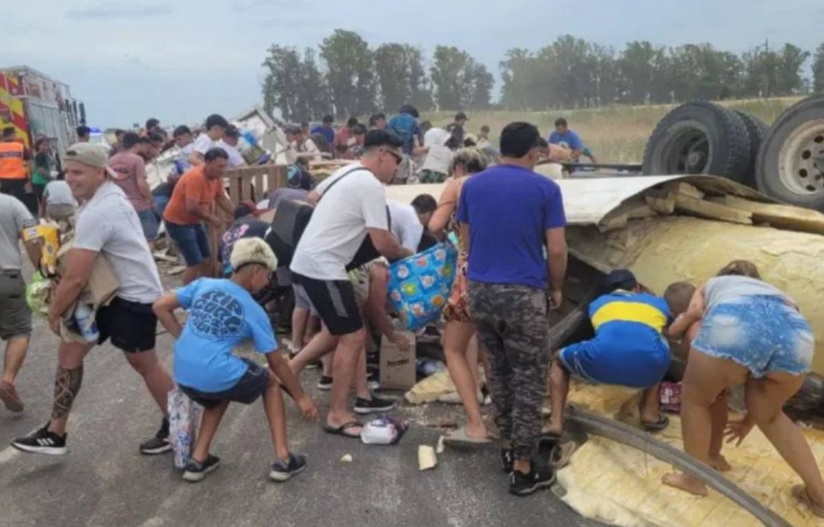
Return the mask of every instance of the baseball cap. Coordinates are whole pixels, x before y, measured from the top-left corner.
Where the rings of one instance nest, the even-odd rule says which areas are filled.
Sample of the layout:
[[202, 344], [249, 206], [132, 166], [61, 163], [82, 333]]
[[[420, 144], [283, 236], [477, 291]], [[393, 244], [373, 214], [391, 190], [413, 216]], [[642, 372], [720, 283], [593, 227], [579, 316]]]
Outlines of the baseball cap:
[[242, 238], [235, 243], [231, 254], [230, 261], [232, 268], [236, 271], [242, 267], [249, 264], [259, 264], [265, 266], [271, 271], [275, 271], [277, 267], [277, 259], [269, 245], [262, 238]]
[[619, 289], [629, 290], [635, 288], [638, 284], [637, 279], [631, 271], [624, 269], [618, 269], [608, 273], [610, 274], [606, 277], [605, 284], [607, 290], [612, 291]]
[[455, 120], [469, 120], [465, 112], [458, 112], [455, 117]]
[[69, 160], [76, 161], [88, 166], [99, 168], [107, 168], [108, 154], [103, 146], [87, 143], [76, 143], [67, 150], [65, 156], [65, 160]]

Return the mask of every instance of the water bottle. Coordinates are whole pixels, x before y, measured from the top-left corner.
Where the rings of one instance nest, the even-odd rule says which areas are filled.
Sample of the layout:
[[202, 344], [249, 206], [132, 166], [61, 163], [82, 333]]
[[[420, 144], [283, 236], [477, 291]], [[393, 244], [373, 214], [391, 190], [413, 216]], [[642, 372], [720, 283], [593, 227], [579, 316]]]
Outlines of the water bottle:
[[75, 309], [74, 318], [80, 333], [86, 342], [97, 342], [99, 337], [99, 332], [95, 320], [92, 315], [92, 310], [87, 304], [79, 303]]

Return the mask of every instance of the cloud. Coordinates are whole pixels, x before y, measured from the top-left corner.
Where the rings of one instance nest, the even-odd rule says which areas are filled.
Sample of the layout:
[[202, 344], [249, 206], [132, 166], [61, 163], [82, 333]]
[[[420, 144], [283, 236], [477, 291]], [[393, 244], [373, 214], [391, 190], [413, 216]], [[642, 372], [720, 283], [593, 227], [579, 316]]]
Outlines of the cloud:
[[67, 15], [71, 18], [84, 19], [105, 19], [128, 18], [143, 18], [169, 15], [173, 13], [172, 7], [160, 4], [137, 6], [119, 2], [110, 2], [96, 6], [82, 9], [76, 9], [67, 11]]

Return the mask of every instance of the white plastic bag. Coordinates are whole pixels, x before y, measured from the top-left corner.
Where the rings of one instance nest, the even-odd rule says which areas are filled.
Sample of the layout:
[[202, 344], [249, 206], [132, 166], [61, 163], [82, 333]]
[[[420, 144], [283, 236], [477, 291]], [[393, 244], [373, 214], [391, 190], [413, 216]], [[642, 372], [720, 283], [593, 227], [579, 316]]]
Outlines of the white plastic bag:
[[168, 394], [168, 409], [170, 428], [170, 434], [169, 439], [174, 452], [174, 464], [176, 468], [181, 469], [185, 468], [195, 444], [196, 437], [203, 411], [203, 407], [189, 398], [185, 393], [176, 388]]

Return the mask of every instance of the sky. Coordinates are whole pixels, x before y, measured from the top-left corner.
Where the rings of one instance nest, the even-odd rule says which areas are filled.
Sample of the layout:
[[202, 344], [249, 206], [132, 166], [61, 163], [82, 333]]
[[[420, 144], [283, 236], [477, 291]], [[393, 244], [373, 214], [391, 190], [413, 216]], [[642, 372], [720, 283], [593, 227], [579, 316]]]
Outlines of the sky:
[[811, 52], [824, 41], [824, 1], [811, 0], [579, 0], [559, 2], [552, 0], [347, 0], [343, 2], [320, 0], [36, 0], [15, 3], [13, 9], [4, 10], [0, 44], [0, 66], [27, 65], [69, 85], [74, 97], [85, 102], [90, 126], [127, 127], [155, 116], [165, 125], [197, 123], [214, 111], [231, 117], [260, 102], [261, 65], [270, 44], [314, 48], [336, 28], [356, 31], [374, 46], [390, 41], [419, 45], [429, 57], [437, 44], [454, 45], [463, 48], [497, 74], [505, 50], [515, 47], [539, 49], [564, 33], [620, 49], [630, 40], [646, 40], [667, 46], [703, 42], [738, 53], [769, 41], [772, 48], [791, 42]]

